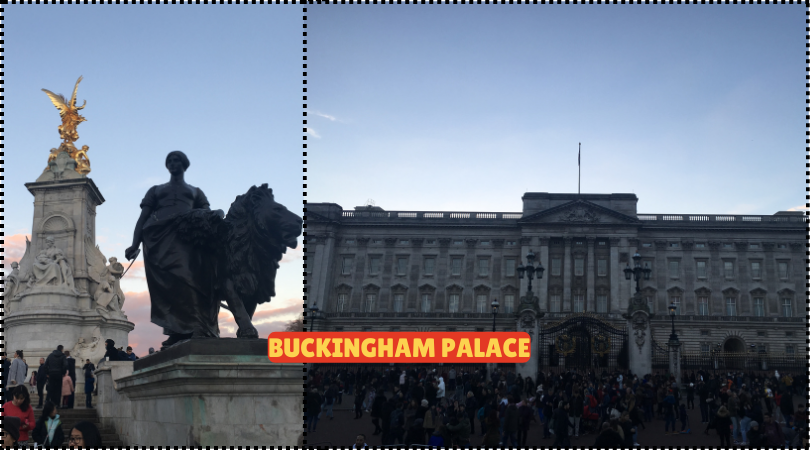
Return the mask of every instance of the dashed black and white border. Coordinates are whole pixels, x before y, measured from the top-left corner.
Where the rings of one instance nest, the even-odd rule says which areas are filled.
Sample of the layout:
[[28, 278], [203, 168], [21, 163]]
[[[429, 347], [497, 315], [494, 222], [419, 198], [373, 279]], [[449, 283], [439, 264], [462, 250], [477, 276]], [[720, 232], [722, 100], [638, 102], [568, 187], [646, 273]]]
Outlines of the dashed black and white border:
[[221, 4], [353, 4], [510, 4], [649, 4], [775, 4], [792, 4], [810, 6], [810, 0], [6, 0], [11, 4]]
[[[303, 251], [304, 269], [303, 278], [303, 331], [308, 331], [307, 322], [307, 275], [306, 236], [307, 170], [307, 104], [303, 103], [303, 166], [303, 198], [304, 222], [303, 243], [304, 247]], [[303, 102], [307, 101], [307, 25], [307, 9], [305, 6], [303, 9], [303, 55]], [[303, 366], [303, 395], [302, 399], [303, 405], [303, 412], [306, 413], [306, 402], [308, 389], [307, 374], [307, 366], [305, 362]], [[306, 416], [302, 416], [302, 445], [307, 445]]]

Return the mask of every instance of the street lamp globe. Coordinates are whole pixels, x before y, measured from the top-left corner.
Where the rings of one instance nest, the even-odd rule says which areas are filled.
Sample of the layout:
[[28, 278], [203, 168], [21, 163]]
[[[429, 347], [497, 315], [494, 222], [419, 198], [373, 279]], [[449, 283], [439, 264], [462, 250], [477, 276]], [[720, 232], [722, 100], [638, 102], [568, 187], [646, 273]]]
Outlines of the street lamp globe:
[[494, 314], [497, 314], [499, 306], [499, 303], [496, 298], [491, 302], [491, 306]]
[[633, 271], [630, 267], [629, 262], [624, 270], [624, 273], [627, 281], [631, 280], [631, 279], [633, 275]]
[[669, 312], [669, 314], [673, 316], [676, 314], [677, 307], [674, 303], [674, 302], [670, 304], [668, 308]]

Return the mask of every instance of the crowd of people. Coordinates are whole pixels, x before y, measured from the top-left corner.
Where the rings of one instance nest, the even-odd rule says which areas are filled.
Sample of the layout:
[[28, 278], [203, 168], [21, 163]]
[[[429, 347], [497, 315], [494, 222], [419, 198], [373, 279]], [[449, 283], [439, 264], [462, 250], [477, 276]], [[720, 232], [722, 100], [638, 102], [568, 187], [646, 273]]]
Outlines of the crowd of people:
[[333, 420], [333, 406], [342, 404], [344, 395], [353, 396], [354, 420], [362, 420], [364, 413], [369, 415], [380, 444], [470, 446], [475, 437], [476, 445], [536, 445], [542, 442], [526, 442], [531, 427], [542, 428], [543, 439], [553, 439], [553, 446], [570, 447], [572, 437], [590, 435], [594, 446], [603, 448], [640, 446], [637, 435], [653, 421], [664, 420], [664, 435], [696, 433], [716, 434], [719, 445], [734, 446], [807, 448], [808, 413], [805, 404], [794, 405], [794, 397], [807, 395], [807, 374], [781, 374], [777, 371], [711, 373], [707, 371], [683, 372], [680, 385], [671, 374], [659, 373], [637, 376], [626, 370], [560, 370], [538, 373], [535, 379], [522, 377], [513, 370], [497, 370], [488, 376], [485, 367], [456, 371], [452, 366], [424, 367], [405, 369], [360, 367], [336, 370], [325, 366], [309, 372], [306, 406], [307, 431], [317, 437], [318, 420]]
[[[72, 409], [75, 405], [75, 390], [77, 379], [77, 365], [75, 359], [60, 345], [45, 358], [40, 358], [38, 370], [30, 370], [22, 350], [15, 351], [14, 360], [10, 360], [4, 355], [2, 359], [2, 382], [3, 414], [4, 444], [9, 439], [22, 446], [35, 442], [40, 445], [48, 445], [61, 446], [65, 438], [58, 412], [59, 409]], [[78, 423], [68, 436], [71, 446], [87, 446], [101, 443], [100, 433], [91, 422]], [[95, 390], [95, 365], [87, 358], [79, 373], [83, 376], [86, 408], [92, 408], [92, 396]], [[137, 360], [132, 348], [128, 346], [126, 352], [115, 347], [115, 342], [108, 339], [105, 343], [105, 353], [104, 358], [112, 361]], [[35, 391], [38, 395], [38, 403], [35, 408], [31, 403], [31, 396]], [[35, 420], [34, 409], [41, 409], [41, 415]]]

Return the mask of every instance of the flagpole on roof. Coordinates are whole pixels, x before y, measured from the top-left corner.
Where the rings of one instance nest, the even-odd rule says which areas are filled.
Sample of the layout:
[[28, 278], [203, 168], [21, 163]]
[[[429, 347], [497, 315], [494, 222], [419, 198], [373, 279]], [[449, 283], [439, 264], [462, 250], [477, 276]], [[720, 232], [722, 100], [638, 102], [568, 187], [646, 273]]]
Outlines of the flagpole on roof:
[[578, 196], [581, 192], [580, 193], [581, 178], [581, 143], [579, 143], [578, 162]]

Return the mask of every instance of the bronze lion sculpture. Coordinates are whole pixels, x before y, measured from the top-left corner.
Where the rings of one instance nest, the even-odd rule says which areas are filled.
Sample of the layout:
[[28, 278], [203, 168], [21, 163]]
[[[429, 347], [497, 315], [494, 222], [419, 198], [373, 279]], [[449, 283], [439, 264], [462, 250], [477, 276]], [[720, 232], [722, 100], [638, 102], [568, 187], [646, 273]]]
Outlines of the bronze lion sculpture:
[[295, 248], [302, 231], [302, 219], [282, 205], [275, 202], [272, 191], [266, 183], [258, 187], [252, 186], [247, 193], [237, 196], [218, 228], [219, 242], [217, 246], [216, 293], [218, 299], [224, 299], [226, 303], [221, 305], [232, 313], [238, 326], [237, 338], [258, 338], [258, 332], [252, 324], [252, 318], [258, 305], [270, 301], [275, 294], [275, 279], [279, 263], [287, 248]]

